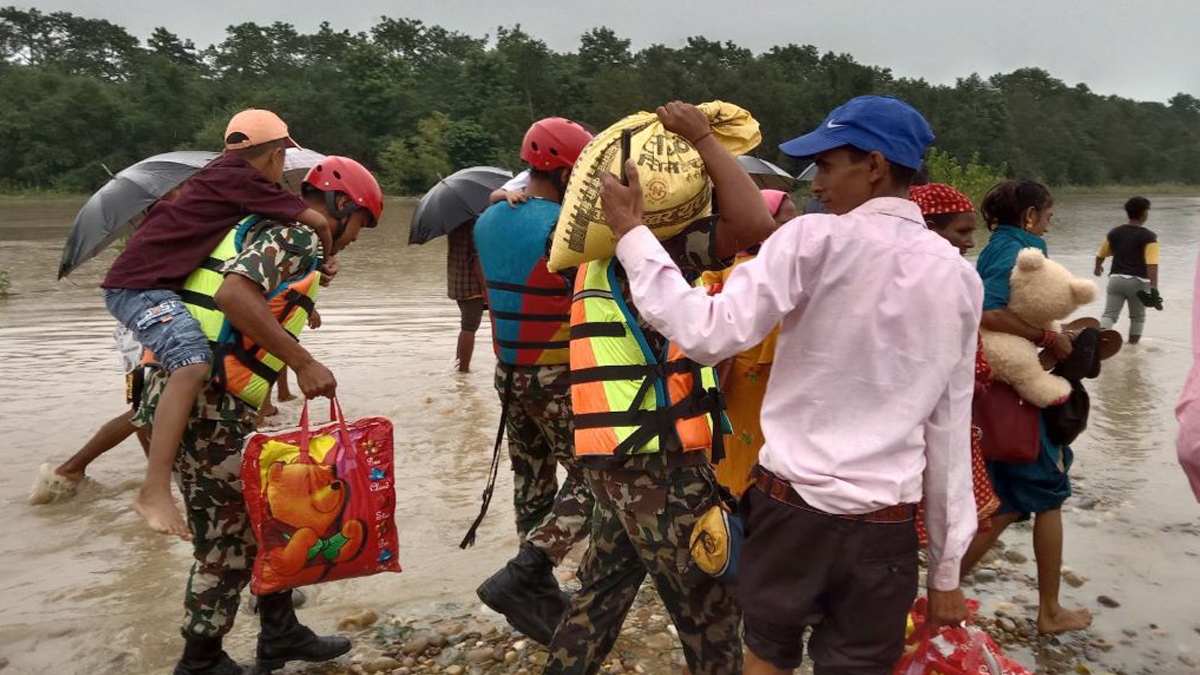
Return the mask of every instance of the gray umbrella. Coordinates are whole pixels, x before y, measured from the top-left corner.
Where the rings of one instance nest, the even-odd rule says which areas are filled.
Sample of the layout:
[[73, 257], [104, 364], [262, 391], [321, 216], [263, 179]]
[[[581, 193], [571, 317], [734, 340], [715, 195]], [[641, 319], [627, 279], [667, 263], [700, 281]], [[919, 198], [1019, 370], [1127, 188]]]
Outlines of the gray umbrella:
[[750, 176], [756, 185], [761, 189], [771, 189], [789, 192], [796, 186], [796, 179], [781, 168], [770, 162], [756, 157], [744, 155], [737, 157], [738, 161]]
[[[219, 153], [203, 151], [175, 151], [149, 157], [119, 172], [103, 187], [91, 196], [77, 216], [65, 246], [58, 274], [60, 280], [125, 234], [137, 217], [165, 195], [217, 157]], [[284, 184], [295, 192], [307, 170], [324, 159], [324, 155], [308, 150], [290, 150], [285, 157]]]

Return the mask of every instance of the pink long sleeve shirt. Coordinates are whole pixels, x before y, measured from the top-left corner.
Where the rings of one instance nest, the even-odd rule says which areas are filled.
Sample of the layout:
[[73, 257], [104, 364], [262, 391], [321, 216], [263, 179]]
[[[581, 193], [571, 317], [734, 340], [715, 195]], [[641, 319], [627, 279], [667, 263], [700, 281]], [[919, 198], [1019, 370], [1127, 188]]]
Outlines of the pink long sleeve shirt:
[[1196, 498], [1200, 502], [1200, 255], [1197, 260], [1193, 305], [1192, 340], [1193, 363], [1180, 400], [1176, 410], [1176, 414], [1180, 427], [1177, 443], [1177, 452], [1180, 463], [1189, 480]]
[[812, 506], [834, 514], [860, 514], [925, 498], [930, 558], [930, 588], [951, 591], [959, 586], [959, 564], [977, 528], [972, 485], [970, 434], [977, 333], [981, 317], [982, 285], [975, 271], [948, 242], [928, 230], [914, 203], [900, 198], [874, 198], [846, 215], [807, 215], [786, 223], [764, 243], [757, 258], [734, 269], [720, 294], [713, 296], [690, 286], [650, 231], [642, 226], [622, 237], [616, 253], [628, 275], [633, 300], [643, 318], [697, 362], [713, 365], [760, 342], [775, 325], [781, 324], [773, 369], [760, 416], [765, 440], [759, 463], [785, 480]]

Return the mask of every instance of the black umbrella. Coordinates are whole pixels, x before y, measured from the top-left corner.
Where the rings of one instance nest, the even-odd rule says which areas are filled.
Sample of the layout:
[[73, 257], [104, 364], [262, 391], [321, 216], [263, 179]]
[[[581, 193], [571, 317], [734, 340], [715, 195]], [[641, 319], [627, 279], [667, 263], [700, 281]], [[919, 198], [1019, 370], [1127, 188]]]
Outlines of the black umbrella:
[[770, 162], [756, 157], [744, 155], [737, 157], [738, 161], [754, 182], [761, 189], [773, 189], [789, 192], [796, 186], [796, 179], [781, 168]]
[[[176, 151], [153, 156], [128, 167], [115, 175], [107, 184], [91, 196], [77, 216], [65, 246], [58, 275], [60, 280], [125, 234], [136, 217], [141, 214], [163, 196], [217, 157], [219, 153], [202, 151]], [[295, 191], [307, 170], [324, 159], [324, 155], [308, 150], [290, 150], [285, 157], [284, 184]]]
[[422, 197], [414, 213], [410, 230], [409, 244], [423, 244], [437, 237], [446, 235], [459, 226], [477, 217], [488, 207], [490, 194], [512, 178], [512, 173], [499, 168], [486, 166], [464, 168], [441, 180]]
[[195, 151], [180, 151], [154, 155], [119, 172], [103, 187], [91, 196], [77, 216], [65, 246], [58, 274], [60, 280], [127, 232], [131, 220], [214, 158], [216, 153]]

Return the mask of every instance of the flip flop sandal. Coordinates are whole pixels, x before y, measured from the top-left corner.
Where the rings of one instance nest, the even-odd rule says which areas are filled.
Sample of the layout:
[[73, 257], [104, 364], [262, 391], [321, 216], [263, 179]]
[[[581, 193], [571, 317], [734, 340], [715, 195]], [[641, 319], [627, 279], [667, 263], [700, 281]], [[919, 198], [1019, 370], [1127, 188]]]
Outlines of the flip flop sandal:
[[1100, 359], [1103, 360], [1110, 358], [1119, 352], [1123, 344], [1123, 339], [1121, 335], [1118, 331], [1110, 329], [1100, 330], [1100, 342], [1099, 349]]
[[43, 463], [39, 468], [28, 499], [29, 505], [40, 505], [52, 503], [69, 497], [73, 495], [82, 481], [65, 477], [55, 472], [55, 467], [49, 463]]

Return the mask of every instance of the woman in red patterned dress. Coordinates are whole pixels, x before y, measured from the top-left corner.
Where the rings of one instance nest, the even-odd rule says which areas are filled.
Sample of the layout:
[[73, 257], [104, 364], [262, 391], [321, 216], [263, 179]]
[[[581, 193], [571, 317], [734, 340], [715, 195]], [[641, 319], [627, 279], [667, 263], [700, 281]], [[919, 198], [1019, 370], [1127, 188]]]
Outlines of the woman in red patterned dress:
[[[974, 232], [976, 225], [976, 213], [972, 202], [965, 194], [948, 185], [935, 183], [912, 187], [910, 198], [920, 207], [928, 228], [946, 239], [964, 254], [974, 246]], [[990, 526], [990, 517], [999, 508], [1000, 502], [991, 485], [982, 454], [978, 427], [972, 430], [972, 475], [979, 529], [985, 532]], [[989, 386], [992, 378], [990, 368], [980, 347], [976, 356], [975, 384], [977, 392]], [[917, 527], [922, 546], [927, 541], [923, 520], [923, 512], [918, 512]]]

